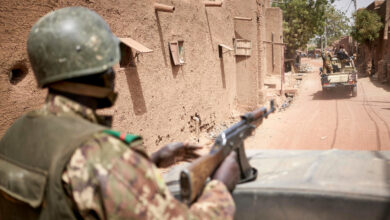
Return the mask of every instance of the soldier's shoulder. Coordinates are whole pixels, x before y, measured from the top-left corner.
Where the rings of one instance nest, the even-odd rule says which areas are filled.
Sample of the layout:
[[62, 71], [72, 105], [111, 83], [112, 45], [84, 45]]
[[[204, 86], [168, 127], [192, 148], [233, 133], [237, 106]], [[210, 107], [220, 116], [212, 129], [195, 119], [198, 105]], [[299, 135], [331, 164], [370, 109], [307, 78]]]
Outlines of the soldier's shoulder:
[[138, 143], [136, 142], [142, 141], [142, 137], [137, 135], [130, 134], [117, 131], [107, 128], [93, 134], [84, 142], [84, 144], [97, 145], [103, 146], [108, 145], [122, 145], [127, 146], [127, 147], [133, 143]]
[[108, 129], [99, 132], [94, 134], [80, 145], [79, 149], [80, 148], [85, 156], [88, 160], [92, 160], [102, 158], [110, 159], [121, 157], [123, 153], [130, 149], [138, 152], [147, 157], [147, 155], [143, 146], [141, 137], [136, 135], [124, 134], [120, 132]]
[[149, 158], [148, 154], [145, 147], [143, 143], [143, 140], [141, 136], [133, 134], [122, 132], [109, 129], [105, 130], [104, 129], [103, 133], [115, 138], [121, 141], [130, 148], [140, 154], [146, 158]]
[[102, 131], [104, 132], [103, 133], [116, 138], [120, 140], [126, 144], [129, 145], [136, 142], [142, 141], [142, 137], [138, 135], [134, 134], [127, 133], [114, 130], [110, 129], [106, 129]]

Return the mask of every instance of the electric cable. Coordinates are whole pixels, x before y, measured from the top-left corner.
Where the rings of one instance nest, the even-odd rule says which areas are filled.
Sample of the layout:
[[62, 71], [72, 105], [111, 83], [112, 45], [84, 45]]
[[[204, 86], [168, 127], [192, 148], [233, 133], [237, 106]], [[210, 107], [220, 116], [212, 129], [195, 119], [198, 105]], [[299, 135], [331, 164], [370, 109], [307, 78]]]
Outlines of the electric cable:
[[352, 0], [351, 0], [347, 8], [347, 9], [344, 14], [348, 14], [347, 13], [350, 7], [352, 2], [354, 1]]

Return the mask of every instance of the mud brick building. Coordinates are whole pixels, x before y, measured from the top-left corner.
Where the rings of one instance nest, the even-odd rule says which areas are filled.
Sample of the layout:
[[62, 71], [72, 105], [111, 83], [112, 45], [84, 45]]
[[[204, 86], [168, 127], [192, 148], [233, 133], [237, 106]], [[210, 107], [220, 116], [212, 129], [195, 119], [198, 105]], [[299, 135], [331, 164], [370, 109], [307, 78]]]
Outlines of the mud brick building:
[[390, 2], [390, 1], [375, 1], [365, 8], [368, 10], [373, 11], [379, 15], [384, 25], [379, 37], [370, 45], [360, 44], [359, 47], [358, 59], [359, 69], [362, 74], [368, 75], [375, 74], [379, 81], [384, 82], [390, 83], [390, 54], [389, 31]]
[[[283, 43], [283, 29], [282, 25], [283, 21], [282, 10], [277, 7], [266, 8], [266, 27], [265, 32], [266, 38], [265, 42], [266, 52], [266, 73], [271, 74], [280, 75], [281, 73], [284, 61], [283, 59], [284, 53], [284, 49], [285, 45]], [[279, 58], [282, 57], [282, 59]]]
[[[101, 112], [115, 115], [113, 125], [114, 129], [142, 135], [149, 150], [153, 150], [157, 147], [172, 141], [185, 141], [191, 133], [195, 132], [197, 125], [200, 130], [211, 130], [218, 123], [231, 116], [232, 111], [237, 109], [250, 110], [264, 103], [263, 92], [264, 76], [271, 71], [276, 74], [281, 71], [282, 53], [277, 45], [272, 43], [272, 32], [274, 43], [282, 42], [282, 15], [279, 9], [271, 8], [268, 0], [230, 0], [220, 1], [146, 0], [139, 1], [131, 0], [29, 0], [23, 1], [3, 0], [0, 8], [0, 138], [15, 119], [23, 114], [41, 106], [47, 91], [38, 89], [29, 64], [26, 49], [27, 36], [33, 24], [43, 15], [56, 9], [69, 6], [84, 6], [96, 11], [106, 20], [115, 35], [122, 39], [123, 55], [126, 59], [120, 65], [114, 66], [117, 74], [116, 88], [120, 95], [115, 106]], [[175, 7], [171, 12], [156, 10], [156, 3]]]

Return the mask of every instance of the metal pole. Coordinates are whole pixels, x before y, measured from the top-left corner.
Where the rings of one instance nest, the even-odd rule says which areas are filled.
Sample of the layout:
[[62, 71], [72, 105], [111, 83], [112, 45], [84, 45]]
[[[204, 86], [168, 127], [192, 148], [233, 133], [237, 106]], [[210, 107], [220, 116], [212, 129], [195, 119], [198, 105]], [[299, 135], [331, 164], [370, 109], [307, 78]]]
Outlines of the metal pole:
[[325, 24], [324, 35], [325, 39], [324, 40], [325, 42], [324, 45], [325, 43], [324, 48], [328, 47], [327, 46], [327, 22], [325, 18]]
[[284, 46], [281, 47], [282, 55], [282, 61], [281, 76], [281, 88], [280, 95], [284, 94], [283, 93], [283, 85], [285, 81], [285, 77], [284, 64], [285, 64], [284, 61], [285, 60], [284, 53]]
[[[357, 12], [357, 4], [356, 0], [353, 0], [354, 3], [355, 13]], [[358, 45], [356, 42], [356, 55], [358, 52]], [[356, 21], [354, 21], [355, 23], [356, 25]]]
[[272, 32], [272, 71], [274, 71], [275, 65], [275, 61], [274, 46], [274, 32]]
[[382, 39], [387, 40], [388, 38], [388, 30], [389, 20], [390, 6], [390, 2], [388, 1], [385, 2], [386, 6], [385, 21], [384, 23], [385, 25], [383, 34], [384, 38]]

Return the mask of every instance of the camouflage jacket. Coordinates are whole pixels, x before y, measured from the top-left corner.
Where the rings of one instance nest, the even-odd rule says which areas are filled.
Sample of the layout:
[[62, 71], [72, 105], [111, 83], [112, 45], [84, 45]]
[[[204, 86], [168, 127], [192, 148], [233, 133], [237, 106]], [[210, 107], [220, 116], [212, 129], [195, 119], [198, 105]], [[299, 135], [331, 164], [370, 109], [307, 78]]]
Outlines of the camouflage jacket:
[[[198, 201], [189, 208], [175, 199], [168, 190], [155, 165], [150, 161], [141, 144], [134, 146], [129, 146], [117, 138], [103, 132], [95, 134], [75, 151], [62, 175], [63, 184], [75, 212], [85, 219], [232, 219], [235, 212], [235, 206], [231, 196], [224, 184], [215, 180], [208, 183]], [[98, 117], [93, 110], [60, 96], [49, 95], [44, 106], [41, 110], [41, 114], [51, 114], [58, 115], [71, 113], [83, 120], [88, 120], [94, 123], [98, 123]]]

